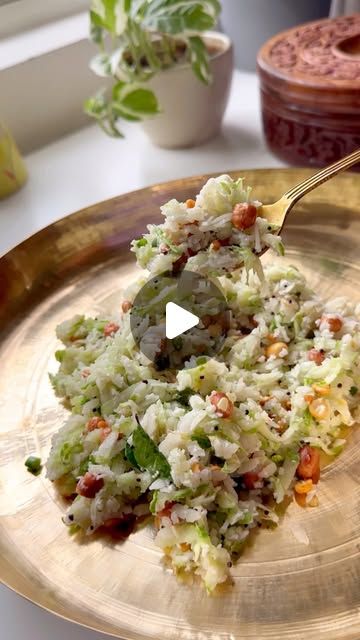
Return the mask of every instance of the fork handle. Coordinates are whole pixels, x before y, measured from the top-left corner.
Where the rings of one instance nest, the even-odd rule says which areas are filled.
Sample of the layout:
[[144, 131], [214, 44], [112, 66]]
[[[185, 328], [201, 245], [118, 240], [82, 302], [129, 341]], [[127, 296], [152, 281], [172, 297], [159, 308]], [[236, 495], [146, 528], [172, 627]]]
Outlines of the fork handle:
[[352, 153], [329, 166], [319, 171], [312, 176], [297, 185], [285, 193], [284, 197], [293, 204], [294, 204], [302, 197], [335, 175], [360, 162], [360, 148]]

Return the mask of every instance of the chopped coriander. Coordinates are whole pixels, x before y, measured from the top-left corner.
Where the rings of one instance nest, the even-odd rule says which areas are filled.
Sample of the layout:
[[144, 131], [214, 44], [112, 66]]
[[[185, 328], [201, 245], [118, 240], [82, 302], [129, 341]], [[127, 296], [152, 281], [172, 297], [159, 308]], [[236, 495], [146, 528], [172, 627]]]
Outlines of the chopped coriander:
[[273, 454], [271, 457], [272, 461], [277, 464], [278, 463], [282, 462], [284, 459], [282, 455], [278, 454]]
[[194, 434], [190, 437], [192, 441], [196, 441], [202, 449], [207, 449], [211, 448], [211, 443], [209, 438], [205, 435], [198, 434]]
[[165, 354], [157, 354], [154, 361], [155, 368], [159, 371], [162, 371], [170, 367], [170, 362], [169, 357]]
[[90, 455], [81, 462], [79, 466], [79, 475], [81, 476], [85, 474], [88, 470], [89, 464], [93, 464], [96, 462], [94, 456]]
[[186, 387], [186, 388], [180, 391], [178, 391], [174, 399], [181, 404], [185, 406], [188, 406], [190, 397], [194, 394], [194, 392], [190, 387]]
[[176, 351], [180, 351], [182, 349], [183, 345], [183, 341], [181, 337], [182, 336], [176, 336], [172, 341], [173, 346]]
[[78, 524], [75, 523], [71, 525], [70, 526], [68, 530], [70, 536], [75, 535], [79, 530], [80, 532], [80, 526]]
[[358, 393], [358, 388], [355, 386], [351, 386], [350, 389], [350, 393], [353, 397], [354, 396]]
[[303, 415], [303, 420], [304, 426], [308, 428], [312, 425], [313, 421], [313, 418], [308, 407], [307, 407]]
[[[269, 325], [269, 330], [270, 332], [274, 331], [277, 327], [277, 324], [275, 320], [274, 319], [272, 320], [271, 321]], [[274, 315], [274, 312], [271, 312], [271, 315]]]
[[41, 459], [38, 457], [31, 455], [26, 459], [25, 464], [25, 465], [30, 473], [34, 475], [38, 475], [41, 471], [42, 470], [42, 466]]

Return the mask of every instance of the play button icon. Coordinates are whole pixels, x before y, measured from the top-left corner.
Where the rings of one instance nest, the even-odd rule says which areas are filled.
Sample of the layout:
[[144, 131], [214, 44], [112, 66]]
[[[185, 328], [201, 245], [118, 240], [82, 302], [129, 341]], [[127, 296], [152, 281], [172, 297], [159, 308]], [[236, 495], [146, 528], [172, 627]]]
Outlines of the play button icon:
[[166, 319], [165, 323], [166, 331], [166, 338], [173, 339], [199, 324], [200, 320], [197, 316], [176, 304], [177, 303], [170, 302], [166, 304]]
[[130, 313], [130, 325], [133, 338], [142, 354], [153, 363], [158, 371], [181, 368], [185, 365], [190, 367], [197, 357], [206, 356], [213, 357], [220, 353], [230, 325], [230, 316], [225, 297], [220, 287], [210, 279], [188, 270], [184, 270], [176, 276], [170, 272], [165, 272], [150, 279], [142, 286], [135, 297]]

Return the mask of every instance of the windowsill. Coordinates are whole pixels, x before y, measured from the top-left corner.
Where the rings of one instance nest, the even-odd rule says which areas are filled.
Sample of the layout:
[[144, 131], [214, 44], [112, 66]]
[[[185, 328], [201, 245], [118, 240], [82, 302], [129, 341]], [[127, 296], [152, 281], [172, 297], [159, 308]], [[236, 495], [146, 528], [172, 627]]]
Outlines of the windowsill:
[[225, 115], [223, 129], [215, 138], [198, 147], [178, 149], [164, 149], [153, 146], [146, 136], [140, 123], [123, 122], [122, 127], [125, 137], [121, 140], [108, 137], [95, 125], [84, 128], [26, 156], [25, 160], [29, 173], [29, 180], [21, 190], [7, 199], [0, 201], [0, 255], [8, 249], [39, 229], [67, 214], [96, 202], [149, 185], [190, 175], [209, 173], [218, 174], [233, 169], [283, 166], [282, 162], [276, 158], [267, 150], [262, 133], [258, 81], [254, 73], [235, 71], [229, 102]]
[[50, 143], [89, 124], [90, 120], [83, 112], [84, 99], [98, 91], [105, 83], [89, 70], [89, 61], [96, 52], [94, 44], [88, 38], [89, 29], [87, 12], [81, 12], [73, 16], [55, 21], [0, 41], [0, 118], [10, 129], [21, 151], [27, 153]]
[[83, 12], [76, 15], [44, 25], [0, 41], [0, 71], [25, 62], [29, 60], [75, 43], [87, 39], [89, 30], [88, 16], [87, 12]]

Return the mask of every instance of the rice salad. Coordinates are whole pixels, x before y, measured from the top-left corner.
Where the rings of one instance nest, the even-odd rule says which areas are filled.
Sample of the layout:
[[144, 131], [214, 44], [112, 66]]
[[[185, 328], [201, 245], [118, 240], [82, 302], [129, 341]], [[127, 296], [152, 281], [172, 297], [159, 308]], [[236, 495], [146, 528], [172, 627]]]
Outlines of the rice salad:
[[[310, 288], [295, 266], [261, 265], [258, 255], [269, 246], [282, 253], [281, 241], [261, 216], [261, 204], [250, 200], [250, 190], [244, 188], [242, 181], [225, 176], [209, 180], [196, 198], [186, 204], [172, 200], [161, 208], [165, 216], [164, 225], [149, 227], [149, 233], [132, 244], [140, 266], [148, 268], [150, 275], [172, 269], [181, 256], [187, 256], [177, 268], [211, 271], [224, 292], [230, 310], [225, 339], [218, 357], [192, 355], [179, 370], [157, 368], [137, 347], [130, 328], [131, 305], [139, 284], [130, 287], [119, 313], [103, 318], [75, 317], [61, 324], [56, 332], [64, 347], [55, 353], [60, 367], [51, 380], [56, 394], [71, 411], [68, 420], [53, 437], [46, 473], [69, 503], [64, 520], [71, 532], [128, 531], [146, 518], [152, 518], [156, 543], [162, 550], [167, 563], [178, 576], [193, 574], [200, 577], [209, 593], [228, 579], [232, 567], [250, 536], [259, 526], [276, 527], [279, 522], [279, 507], [294, 499], [304, 508], [316, 507], [321, 455], [334, 458], [345, 446], [344, 430], [351, 428], [359, 417], [360, 365], [360, 306], [341, 297], [324, 303]], [[247, 219], [250, 205], [252, 224], [241, 229], [230, 221], [240, 213]]]
[[208, 275], [219, 276], [228, 271], [232, 271], [244, 265], [248, 270], [261, 269], [260, 262], [257, 258], [266, 248], [270, 247], [283, 256], [284, 247], [277, 233], [278, 226], [261, 217], [261, 202], [251, 199], [251, 188], [244, 186], [243, 179], [232, 180], [229, 176], [225, 175], [217, 178], [210, 178], [195, 199], [188, 199], [183, 204], [173, 199], [160, 208], [165, 220], [162, 225], [148, 225], [149, 233], [132, 242], [132, 249], [135, 253], [139, 265], [154, 275], [171, 270], [175, 273], [186, 265], [187, 269]]

